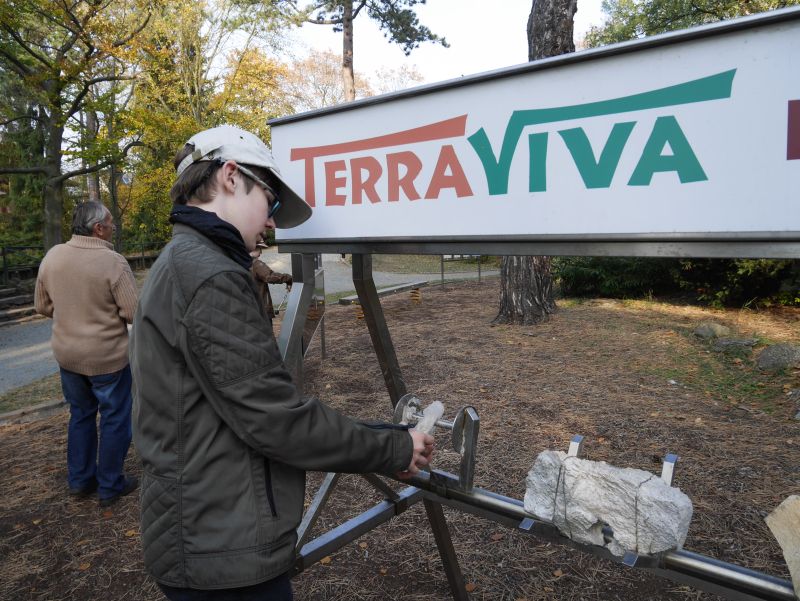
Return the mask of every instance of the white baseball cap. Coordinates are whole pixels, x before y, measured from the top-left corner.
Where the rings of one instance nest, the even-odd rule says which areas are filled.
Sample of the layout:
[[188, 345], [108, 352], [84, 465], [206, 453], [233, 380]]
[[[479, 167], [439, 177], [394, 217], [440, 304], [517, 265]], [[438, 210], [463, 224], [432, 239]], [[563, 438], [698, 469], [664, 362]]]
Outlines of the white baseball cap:
[[229, 125], [224, 125], [200, 132], [186, 142], [194, 145], [194, 151], [183, 159], [176, 169], [178, 177], [191, 164], [202, 161], [219, 160], [225, 161], [232, 160], [238, 163], [265, 168], [269, 170], [279, 183], [278, 196], [281, 202], [281, 206], [274, 216], [276, 227], [284, 229], [294, 227], [306, 221], [312, 215], [312, 209], [283, 179], [269, 147], [257, 136], [245, 130]]

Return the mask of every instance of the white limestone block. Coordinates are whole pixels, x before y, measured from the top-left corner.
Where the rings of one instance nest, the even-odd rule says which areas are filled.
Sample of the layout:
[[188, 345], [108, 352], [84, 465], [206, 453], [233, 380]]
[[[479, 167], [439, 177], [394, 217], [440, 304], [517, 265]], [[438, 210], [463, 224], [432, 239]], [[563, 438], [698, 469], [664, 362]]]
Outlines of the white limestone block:
[[790, 495], [771, 513], [765, 519], [768, 526], [780, 545], [790, 573], [795, 593], [800, 598], [800, 495]]
[[444, 405], [439, 401], [434, 401], [423, 410], [423, 417], [419, 420], [414, 428], [415, 430], [420, 431], [426, 434], [432, 434], [436, 423], [442, 416], [444, 412]]
[[[693, 510], [691, 500], [677, 488], [669, 486], [658, 476], [643, 470], [615, 467], [603, 462], [596, 462], [569, 456], [565, 452], [543, 451], [537, 458], [526, 480], [527, 488], [524, 501], [525, 510], [557, 526], [560, 532], [576, 542], [604, 546], [617, 556], [622, 556], [627, 551], [649, 554], [680, 548], [685, 541]], [[602, 530], [607, 524], [613, 531], [613, 541], [605, 542]]]

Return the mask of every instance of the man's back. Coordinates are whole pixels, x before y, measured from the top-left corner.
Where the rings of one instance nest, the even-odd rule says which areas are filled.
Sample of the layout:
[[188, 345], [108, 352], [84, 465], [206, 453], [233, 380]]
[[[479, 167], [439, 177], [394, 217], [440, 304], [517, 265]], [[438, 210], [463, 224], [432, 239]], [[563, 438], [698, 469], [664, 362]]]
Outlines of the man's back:
[[95, 375], [117, 371], [127, 364], [127, 323], [131, 322], [136, 308], [136, 288], [132, 273], [124, 257], [113, 251], [110, 243], [94, 237], [74, 235], [69, 242], [53, 247], [42, 262], [37, 281], [35, 300], [37, 311], [53, 318], [52, 348], [57, 362], [66, 369], [88, 375]]

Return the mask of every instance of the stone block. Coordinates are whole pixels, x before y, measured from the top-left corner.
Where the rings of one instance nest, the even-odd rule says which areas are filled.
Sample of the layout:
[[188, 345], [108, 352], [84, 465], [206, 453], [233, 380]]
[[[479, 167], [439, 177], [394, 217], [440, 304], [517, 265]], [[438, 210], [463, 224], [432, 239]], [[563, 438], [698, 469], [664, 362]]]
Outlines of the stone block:
[[694, 329], [694, 334], [699, 337], [707, 340], [730, 335], [731, 331], [729, 327], [713, 322], [702, 322]]
[[[615, 467], [603, 462], [596, 462], [569, 456], [559, 451], [543, 451], [537, 458], [526, 480], [527, 489], [524, 501], [525, 510], [557, 526], [560, 532], [576, 542], [607, 547], [614, 555], [621, 556], [627, 551], [645, 554], [653, 554], [682, 547], [687, 534], [693, 510], [691, 500], [677, 488], [669, 486], [658, 476], [643, 470]], [[613, 538], [607, 542], [602, 531], [607, 525], [613, 532]]]

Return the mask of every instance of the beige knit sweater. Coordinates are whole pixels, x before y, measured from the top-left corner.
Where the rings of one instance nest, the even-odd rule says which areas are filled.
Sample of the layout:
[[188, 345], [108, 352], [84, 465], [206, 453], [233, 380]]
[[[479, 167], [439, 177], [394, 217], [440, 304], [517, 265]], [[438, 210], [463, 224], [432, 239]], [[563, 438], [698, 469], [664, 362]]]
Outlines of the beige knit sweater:
[[70, 371], [91, 376], [119, 371], [128, 364], [128, 335], [127, 324], [132, 321], [137, 305], [137, 295], [134, 277], [125, 258], [113, 251], [112, 244], [96, 237], [74, 235], [67, 243], [54, 246], [46, 255], [40, 266], [35, 289], [35, 307], [38, 313], [53, 318], [52, 345], [54, 356], [60, 366]]

